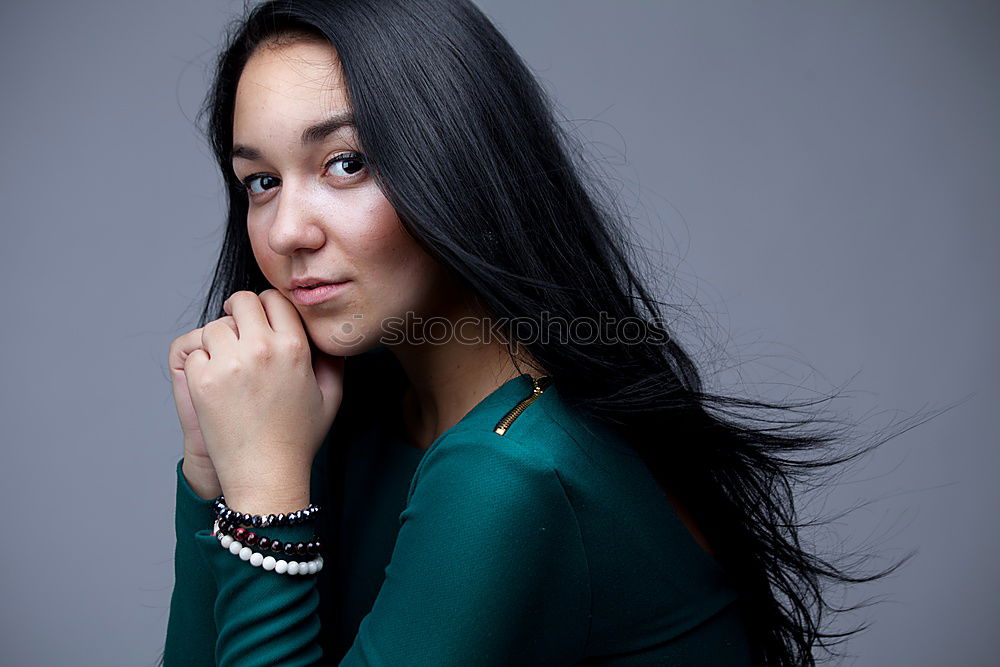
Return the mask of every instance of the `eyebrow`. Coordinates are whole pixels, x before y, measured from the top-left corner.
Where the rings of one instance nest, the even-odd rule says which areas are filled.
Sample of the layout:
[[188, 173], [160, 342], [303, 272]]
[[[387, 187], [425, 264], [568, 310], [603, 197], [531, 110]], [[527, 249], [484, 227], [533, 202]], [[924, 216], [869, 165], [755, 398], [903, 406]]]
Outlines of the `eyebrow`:
[[[308, 127], [302, 133], [300, 141], [303, 147], [322, 141], [331, 134], [345, 127], [355, 127], [355, 120], [352, 110], [343, 110], [316, 124]], [[247, 145], [235, 144], [231, 152], [231, 159], [240, 158], [253, 161], [262, 159], [262, 151]]]

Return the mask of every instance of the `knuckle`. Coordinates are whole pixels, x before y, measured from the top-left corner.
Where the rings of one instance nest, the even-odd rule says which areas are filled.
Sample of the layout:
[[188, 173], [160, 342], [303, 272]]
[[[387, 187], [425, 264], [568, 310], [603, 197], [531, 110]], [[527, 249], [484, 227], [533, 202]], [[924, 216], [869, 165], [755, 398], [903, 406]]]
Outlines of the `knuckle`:
[[309, 347], [306, 341], [302, 338], [294, 336], [286, 336], [281, 339], [282, 348], [284, 353], [291, 358], [297, 360], [310, 355]]
[[273, 352], [270, 344], [265, 341], [258, 341], [250, 344], [248, 352], [251, 358], [257, 363], [267, 362], [272, 358]]
[[189, 348], [196, 347], [196, 341], [200, 340], [202, 329], [198, 328], [174, 338], [169, 346], [168, 353], [168, 358], [179, 357]]
[[204, 352], [201, 348], [197, 348], [188, 354], [183, 356], [182, 361], [182, 366], [187, 377], [190, 378], [193, 367], [192, 361], [199, 356], [199, 353], [204, 356]]
[[241, 374], [245, 368], [244, 364], [240, 358], [234, 356], [230, 357], [225, 357], [223, 366], [220, 370], [221, 374], [227, 377], [234, 377]]

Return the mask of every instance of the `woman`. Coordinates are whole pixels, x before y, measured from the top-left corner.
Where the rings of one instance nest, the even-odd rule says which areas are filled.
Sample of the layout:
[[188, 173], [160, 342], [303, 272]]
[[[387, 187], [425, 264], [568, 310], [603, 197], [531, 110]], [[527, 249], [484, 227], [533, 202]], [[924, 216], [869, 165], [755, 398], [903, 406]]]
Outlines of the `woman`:
[[754, 428], [722, 414], [735, 408], [788, 408], [705, 393], [693, 362], [666, 332], [660, 310], [636, 273], [619, 216], [576, 162], [542, 91], [510, 45], [467, 0], [281, 1], [258, 5], [229, 34], [204, 111], [229, 198], [228, 230], [199, 327], [175, 340], [169, 351], [175, 399], [184, 434], [184, 456], [178, 464], [175, 575], [164, 662], [168, 665], [434, 665], [583, 664], [812, 665], [811, 649], [838, 635], [821, 631], [821, 578], [866, 582], [804, 551], [798, 543], [790, 480], [809, 468], [833, 465], [858, 455], [794, 460], [789, 456], [819, 452], [832, 437], [780, 428]]

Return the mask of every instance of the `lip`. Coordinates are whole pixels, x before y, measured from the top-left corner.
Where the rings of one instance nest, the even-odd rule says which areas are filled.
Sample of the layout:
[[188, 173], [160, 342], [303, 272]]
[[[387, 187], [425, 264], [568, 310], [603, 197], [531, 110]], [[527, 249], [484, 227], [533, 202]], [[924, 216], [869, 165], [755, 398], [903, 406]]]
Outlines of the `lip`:
[[307, 275], [294, 278], [288, 284], [290, 289], [292, 289], [314, 285], [321, 283], [337, 284], [338, 283], [347, 282], [347, 280], [342, 281], [334, 279], [333, 280], [322, 277], [317, 277]]
[[291, 290], [291, 294], [294, 302], [299, 305], [308, 306], [320, 304], [340, 295], [351, 284], [351, 280], [346, 282], [333, 283], [310, 289], [303, 287], [296, 287]]

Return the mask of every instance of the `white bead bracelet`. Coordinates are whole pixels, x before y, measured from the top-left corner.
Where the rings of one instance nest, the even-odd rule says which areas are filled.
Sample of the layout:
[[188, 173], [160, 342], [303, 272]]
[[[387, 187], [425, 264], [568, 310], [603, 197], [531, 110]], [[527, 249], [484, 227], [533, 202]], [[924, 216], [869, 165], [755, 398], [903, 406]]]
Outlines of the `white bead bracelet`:
[[213, 533], [217, 538], [223, 548], [238, 556], [241, 560], [248, 561], [253, 567], [261, 567], [265, 570], [283, 574], [297, 575], [302, 574], [312, 575], [320, 571], [323, 566], [323, 559], [321, 555], [310, 561], [293, 561], [278, 560], [271, 556], [257, 552], [235, 540], [232, 536], [219, 533], [219, 525], [217, 520], [214, 525]]

